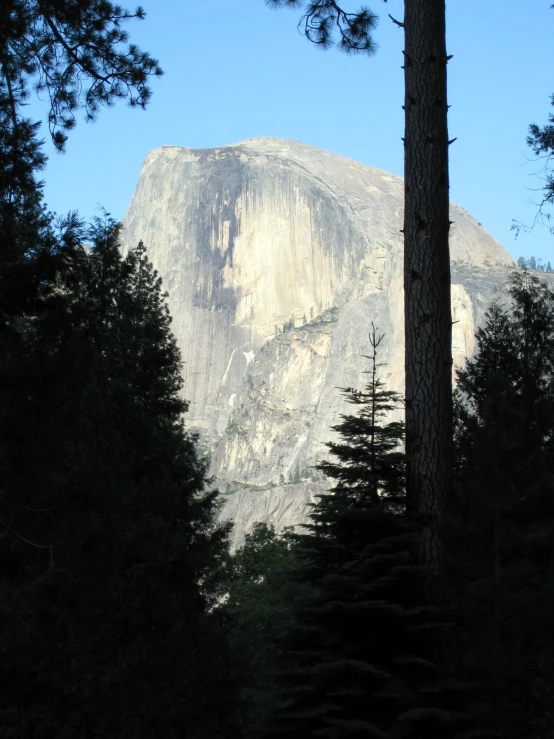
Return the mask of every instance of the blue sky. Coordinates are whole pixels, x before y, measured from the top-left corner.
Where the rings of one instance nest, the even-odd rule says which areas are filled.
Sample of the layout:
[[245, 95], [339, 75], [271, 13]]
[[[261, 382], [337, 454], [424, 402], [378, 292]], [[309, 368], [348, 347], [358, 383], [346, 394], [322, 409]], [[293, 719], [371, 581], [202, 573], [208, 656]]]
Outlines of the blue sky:
[[[102, 111], [96, 123], [86, 125], [82, 119], [70, 136], [66, 154], [59, 155], [48, 145], [49, 163], [44, 174], [46, 202], [57, 213], [75, 209], [89, 219], [101, 204], [117, 219], [123, 218], [137, 182], [144, 157], [155, 147], [167, 144], [197, 148], [219, 146], [258, 136], [274, 136], [298, 140], [400, 175], [403, 171], [403, 113], [402, 32], [386, 17], [388, 12], [401, 19], [403, 2], [375, 0], [369, 6], [381, 16], [375, 36], [380, 51], [372, 58], [347, 56], [334, 49], [323, 53], [297, 32], [298, 10], [269, 11], [263, 0], [209, 0], [206, 4], [184, 0], [144, 0], [147, 20], [129, 24], [130, 38], [158, 59], [166, 75], [153, 83], [153, 96], [147, 111], [131, 110], [123, 104]], [[451, 198], [481, 222], [515, 257], [533, 255], [554, 262], [554, 237], [541, 226], [515, 240], [511, 220], [532, 223], [537, 208], [529, 202], [539, 198], [538, 164], [528, 163], [531, 155], [525, 143], [529, 122], [546, 123], [554, 84], [551, 56], [554, 16], [550, 0], [486, 2], [482, 0], [448, 0], [447, 9], [449, 68], [450, 137], [458, 139], [451, 147]], [[44, 116], [46, 103], [32, 102], [27, 112], [31, 117]], [[343, 7], [355, 11], [360, 0], [344, 0]]]

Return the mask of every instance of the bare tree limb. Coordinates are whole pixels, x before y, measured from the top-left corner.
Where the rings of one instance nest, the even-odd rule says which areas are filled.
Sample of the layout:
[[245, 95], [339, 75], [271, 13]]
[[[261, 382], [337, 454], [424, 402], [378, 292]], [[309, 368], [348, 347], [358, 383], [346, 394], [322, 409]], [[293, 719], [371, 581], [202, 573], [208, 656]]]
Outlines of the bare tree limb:
[[390, 14], [388, 14], [388, 16], [394, 24], [398, 26], [399, 28], [403, 28], [405, 27], [403, 22], [401, 22], [396, 19]]

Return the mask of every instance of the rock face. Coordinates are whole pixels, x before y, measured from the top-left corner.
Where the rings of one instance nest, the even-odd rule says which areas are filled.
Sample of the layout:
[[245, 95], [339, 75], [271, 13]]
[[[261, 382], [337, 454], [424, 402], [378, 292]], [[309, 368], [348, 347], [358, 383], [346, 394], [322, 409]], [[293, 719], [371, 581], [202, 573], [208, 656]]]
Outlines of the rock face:
[[[297, 142], [264, 137], [214, 149], [159, 148], [148, 155], [124, 223], [123, 250], [143, 240], [168, 292], [174, 330], [184, 358], [185, 397], [191, 402], [186, 425], [200, 430], [202, 440], [211, 455], [211, 471], [227, 500], [222, 516], [235, 519], [234, 546], [254, 522], [264, 519], [282, 527], [304, 521], [314, 495], [326, 489], [325, 480], [311, 467], [326, 454], [325, 442], [333, 437], [330, 428], [347, 408], [337, 387], [364, 387], [370, 322], [384, 334], [381, 377], [391, 389], [403, 392], [403, 290], [402, 259], [403, 179]], [[451, 257], [452, 261], [453, 355], [457, 367], [474, 351], [474, 331], [493, 297], [500, 292], [514, 260], [467, 212], [452, 203]]]

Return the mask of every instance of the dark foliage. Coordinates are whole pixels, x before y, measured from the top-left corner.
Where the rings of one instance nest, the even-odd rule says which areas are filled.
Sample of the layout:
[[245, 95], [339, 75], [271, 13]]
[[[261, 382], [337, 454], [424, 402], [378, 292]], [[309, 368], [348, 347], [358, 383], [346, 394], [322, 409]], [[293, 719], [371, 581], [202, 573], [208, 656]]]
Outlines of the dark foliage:
[[154, 59], [126, 41], [125, 21], [145, 16], [141, 8], [132, 14], [105, 0], [7, 0], [0, 7], [0, 682], [0, 735], [20, 739], [60, 737], [233, 737], [235, 706], [229, 681], [228, 653], [221, 619], [214, 607], [219, 599], [226, 566], [228, 527], [217, 526], [218, 493], [207, 491], [206, 462], [198, 453], [195, 436], [184, 432], [180, 358], [160, 282], [141, 244], [123, 259], [118, 246], [118, 228], [109, 218], [87, 230], [74, 213], [57, 222], [44, 208], [38, 175], [45, 164], [36, 124], [21, 115], [31, 84], [48, 95], [51, 105], [48, 121], [53, 143], [62, 150], [79, 107], [91, 121], [101, 107], [122, 98], [142, 108], [149, 99], [148, 77], [162, 73]]
[[386, 417], [401, 406], [401, 399], [398, 393], [386, 390], [378, 375], [377, 351], [384, 336], [378, 336], [373, 325], [370, 340], [372, 355], [366, 358], [371, 361], [370, 378], [364, 391], [348, 388], [340, 389], [348, 402], [358, 407], [358, 413], [354, 415], [341, 415], [341, 423], [331, 428], [340, 435], [340, 440], [326, 444], [331, 454], [337, 461], [325, 461], [315, 466], [329, 477], [337, 481], [330, 496], [326, 496], [319, 502], [318, 515], [326, 506], [347, 505], [353, 507], [359, 506], [378, 505], [382, 502], [389, 508], [402, 512], [402, 503], [405, 497], [405, 455], [399, 448], [404, 440], [404, 422], [385, 422]]
[[[0, 121], [0, 342], [9, 341], [9, 336], [25, 316], [35, 314], [40, 308], [38, 297], [42, 285], [52, 279], [56, 270], [57, 250], [52, 227], [52, 218], [42, 204], [41, 187], [35, 181], [35, 173], [44, 162], [35, 138], [36, 126], [25, 123], [17, 126], [15, 132]], [[16, 149], [17, 155], [14, 161], [13, 154]], [[14, 135], [17, 141], [14, 145]]]
[[129, 19], [145, 17], [141, 8], [132, 13], [104, 0], [7, 0], [0, 4], [0, 332], [10, 331], [22, 316], [36, 311], [39, 285], [52, 279], [56, 269], [56, 246], [51, 237], [51, 218], [41, 202], [41, 183], [36, 180], [46, 161], [38, 136], [40, 123], [25, 119], [24, 108], [32, 85], [40, 92], [46, 92], [50, 102], [48, 122], [53, 141], [60, 151], [64, 147], [68, 131], [75, 125], [75, 111], [84, 107], [87, 120], [94, 119], [101, 106], [113, 104], [119, 98], [127, 99], [131, 104], [144, 108], [150, 96], [148, 77], [161, 74], [157, 62], [128, 41], [124, 25]]
[[46, 92], [50, 102], [48, 125], [53, 142], [58, 149], [64, 149], [68, 132], [76, 125], [75, 111], [84, 107], [86, 120], [94, 120], [101, 106], [110, 106], [118, 99], [127, 99], [131, 106], [145, 107], [151, 94], [147, 79], [152, 75], [159, 76], [162, 72], [156, 60], [128, 40], [128, 34], [123, 25], [131, 19], [143, 19], [146, 15], [140, 6], [134, 13], [105, 0], [4, 0], [0, 12], [0, 104], [10, 117], [14, 128], [20, 121], [20, 108], [28, 96], [31, 81], [38, 92]]
[[[98, 223], [88, 235], [75, 217], [69, 218], [57, 243], [57, 274], [39, 290], [40, 311], [24, 318], [1, 361], [0, 470], [2, 480], [0, 518], [1, 575], [0, 640], [4, 732], [18, 737], [231, 736], [232, 728], [226, 647], [218, 617], [210, 613], [218, 594], [216, 585], [225, 555], [228, 528], [216, 526], [217, 493], [206, 491], [206, 463], [198, 455], [195, 438], [184, 431], [181, 366], [160, 281], [148, 261], [142, 243], [123, 260], [118, 249], [118, 229], [112, 222]], [[86, 235], [91, 247], [81, 247]]]
[[[402, 737], [454, 736], [471, 722], [460, 710], [461, 685], [442, 673], [435, 659], [437, 640], [446, 613], [426, 603], [420, 587], [419, 542], [416, 524], [403, 513], [403, 455], [398, 448], [403, 438], [403, 424], [383, 422], [383, 416], [399, 402], [397, 394], [384, 390], [376, 375], [376, 354], [380, 339], [373, 329], [370, 380], [364, 394], [348, 389], [345, 394], [361, 408], [358, 416], [347, 416], [334, 428], [341, 434], [343, 443], [328, 445], [340, 463], [319, 465], [338, 483], [314, 505], [307, 533], [294, 535], [297, 564], [294, 574], [295, 582], [306, 590], [295, 601], [292, 626], [282, 639], [278, 681], [273, 710], [265, 724], [254, 737]], [[387, 492], [395, 502], [395, 512], [388, 511]]]
[[554, 293], [529, 272], [518, 272], [510, 278], [510, 305], [492, 304], [484, 325], [477, 333], [478, 353], [459, 374], [455, 400], [456, 416], [457, 480], [452, 516], [454, 527], [448, 540], [457, 544], [451, 549], [450, 574], [458, 604], [460, 671], [481, 680], [482, 688], [473, 710], [502, 737], [547, 737], [554, 729], [551, 710], [553, 675], [554, 538], [554, 507], [552, 493], [554, 482]]
[[[410, 514], [421, 513], [421, 557], [425, 565], [424, 590], [441, 606], [445, 600], [444, 557], [445, 544], [442, 538], [442, 525], [445, 500], [451, 497], [453, 478], [453, 423], [451, 362], [452, 350], [451, 292], [449, 245], [449, 164], [448, 149], [453, 140], [449, 139], [447, 121], [447, 64], [451, 56], [446, 54], [445, 1], [414, 0], [404, 4], [404, 21], [391, 19], [404, 33], [405, 121], [404, 152], [405, 156], [404, 259], [404, 294], [406, 426], [405, 440], [407, 508]], [[309, 41], [326, 50], [335, 44], [344, 52], [374, 54], [376, 47], [371, 36], [378, 19], [367, 7], [351, 14], [334, 0], [265, 0], [271, 8], [307, 8], [299, 23]], [[425, 157], [421, 156], [422, 141], [429, 145]]]
[[258, 523], [250, 533], [246, 535], [245, 542], [231, 558], [227, 596], [221, 608], [221, 613], [228, 629], [233, 680], [239, 696], [239, 712], [242, 738], [254, 736], [271, 720], [271, 711], [277, 686], [278, 665], [282, 662], [282, 639], [292, 626], [295, 601], [302, 595], [304, 590], [293, 578], [298, 564], [290, 532], [276, 533], [274, 527]]
[[[312, 0], [306, 3], [307, 8], [298, 25], [303, 27], [303, 31], [308, 40], [326, 50], [336, 44], [341, 51], [348, 53], [361, 53], [372, 56], [378, 49], [371, 34], [378, 24], [378, 17], [368, 8], [363, 7], [356, 13], [345, 12], [334, 0]], [[283, 7], [295, 9], [304, 7], [304, 0], [266, 0], [268, 6], [272, 8], [279, 8]], [[334, 41], [336, 34], [339, 41]]]

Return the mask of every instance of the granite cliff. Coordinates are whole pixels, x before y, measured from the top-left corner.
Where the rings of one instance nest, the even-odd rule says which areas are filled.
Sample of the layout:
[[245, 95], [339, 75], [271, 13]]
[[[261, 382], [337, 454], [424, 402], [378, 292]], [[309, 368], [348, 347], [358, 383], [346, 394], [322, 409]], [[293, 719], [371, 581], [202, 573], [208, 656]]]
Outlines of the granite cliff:
[[[294, 141], [261, 138], [213, 149], [190, 149], [166, 145], [148, 154], [123, 225], [124, 250], [143, 240], [168, 292], [174, 330], [183, 352], [185, 395], [190, 402], [187, 425], [200, 431], [203, 443], [211, 454], [211, 471], [226, 499], [223, 516], [235, 519], [235, 546], [254, 521], [267, 520], [281, 526], [305, 521], [309, 501], [326, 483], [311, 467], [327, 453], [324, 445], [345, 406], [337, 387], [363, 386], [371, 320], [384, 335], [381, 376], [393, 390], [403, 391], [403, 311], [402, 256], [403, 181], [399, 177]], [[474, 332], [493, 296], [500, 292], [514, 260], [466, 211], [452, 203], [451, 257], [452, 265], [453, 357], [457, 367], [473, 352]]]

